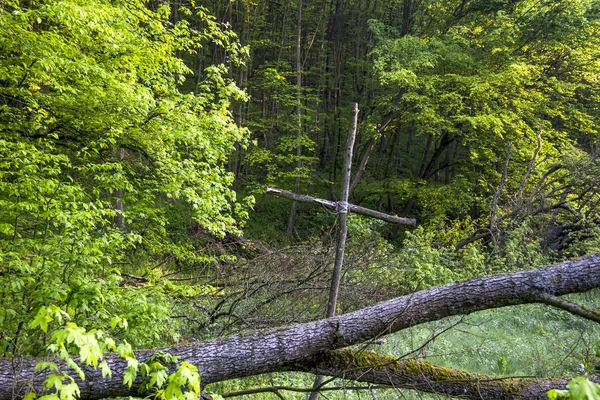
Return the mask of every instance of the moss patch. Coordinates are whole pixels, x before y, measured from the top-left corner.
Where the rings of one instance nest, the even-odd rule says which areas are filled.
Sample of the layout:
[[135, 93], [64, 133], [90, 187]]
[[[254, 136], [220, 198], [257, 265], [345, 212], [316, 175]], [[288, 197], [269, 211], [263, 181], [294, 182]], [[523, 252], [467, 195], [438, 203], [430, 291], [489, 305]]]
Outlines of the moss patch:
[[456, 382], [465, 385], [480, 387], [484, 386], [496, 388], [505, 393], [519, 393], [535, 379], [501, 379], [483, 374], [478, 374], [451, 368], [438, 366], [425, 361], [410, 359], [400, 360], [393, 356], [366, 351], [347, 349], [324, 353], [318, 361], [342, 371], [388, 371], [396, 375], [405, 375], [399, 380], [412, 381], [417, 377], [426, 379], [433, 382], [446, 383]]

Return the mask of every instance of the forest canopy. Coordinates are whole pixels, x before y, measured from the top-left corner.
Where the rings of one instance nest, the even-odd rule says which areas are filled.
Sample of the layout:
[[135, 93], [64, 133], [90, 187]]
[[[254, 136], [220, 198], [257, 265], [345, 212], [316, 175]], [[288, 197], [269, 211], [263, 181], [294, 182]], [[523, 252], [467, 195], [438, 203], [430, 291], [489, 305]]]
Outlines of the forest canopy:
[[[568, 261], [600, 252], [598, 135], [600, 124], [600, 1], [596, 0], [394, 0], [186, 1], [96, 0], [0, 0], [0, 360], [49, 358], [35, 366], [47, 383], [31, 383], [46, 392], [13, 393], [13, 397], [74, 399], [88, 368], [95, 367], [104, 375], [121, 374], [118, 381], [160, 398], [197, 398], [201, 391], [199, 371], [178, 347], [286, 325], [309, 324], [325, 317], [340, 213], [265, 194], [267, 185], [336, 202], [341, 198], [346, 140], [351, 130], [351, 104], [360, 104], [348, 201], [357, 206], [418, 221], [416, 226], [393, 225], [351, 213], [337, 314], [357, 312], [379, 302], [478, 277], [521, 271], [551, 265], [587, 265]], [[537, 288], [506, 304], [545, 303], [594, 321], [598, 304], [597, 289], [580, 298], [586, 311], [557, 296], [584, 290], [569, 281], [566, 289], [540, 295]], [[597, 338], [583, 350], [575, 345], [558, 370], [563, 375], [595, 374]], [[337, 370], [312, 353], [307, 358], [255, 372], [302, 371], [320, 374]], [[416, 359], [435, 341], [430, 337], [405, 354]], [[508, 376], [510, 361], [503, 354], [496, 372]], [[175, 353], [134, 353], [169, 346]], [[553, 377], [540, 361], [538, 379]], [[549, 326], [564, 317], [551, 316], [539, 324]], [[211, 393], [234, 391], [222, 385]], [[595, 333], [597, 321], [582, 331]]]

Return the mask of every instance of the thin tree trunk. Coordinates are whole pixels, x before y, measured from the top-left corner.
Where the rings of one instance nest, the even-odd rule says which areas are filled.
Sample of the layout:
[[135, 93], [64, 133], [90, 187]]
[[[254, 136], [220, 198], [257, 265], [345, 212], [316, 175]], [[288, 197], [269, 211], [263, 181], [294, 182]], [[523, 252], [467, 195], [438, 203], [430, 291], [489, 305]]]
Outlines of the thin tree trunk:
[[446, 153], [444, 164], [444, 182], [446, 185], [450, 184], [452, 177], [452, 170], [451, 166], [452, 166], [456, 151], [457, 144], [455, 140], [452, 145], [447, 148]]
[[[116, 189], [113, 193], [115, 200], [115, 207], [116, 213], [114, 217], [114, 222], [117, 228], [118, 228], [122, 231], [126, 231], [125, 217], [124, 219], [123, 189]], [[118, 159], [119, 163], [123, 161], [125, 156], [125, 149], [122, 147], [117, 147], [119, 148], [113, 151], [114, 156]]]
[[[354, 177], [350, 186], [349, 193], [352, 193], [360, 180], [369, 160], [371, 154], [375, 147], [377, 143], [377, 138], [372, 138], [362, 158], [358, 169]], [[382, 133], [396, 116], [397, 115], [393, 112], [388, 115], [384, 121], [380, 126], [375, 129], [381, 135]]]
[[440, 137], [436, 147], [434, 145], [434, 151], [430, 160], [426, 167], [422, 170], [421, 177], [423, 179], [428, 179], [440, 170], [436, 166], [439, 162], [440, 157], [446, 148], [447, 148], [453, 143], [455, 139], [453, 135], [446, 132]]
[[525, 185], [529, 177], [533, 170], [534, 164], [541, 149], [542, 145], [542, 137], [543, 131], [540, 123], [539, 128], [539, 132], [537, 138], [537, 146], [535, 150], [527, 170], [520, 185], [517, 196], [518, 203], [522, 203], [522, 196]]
[[[302, 78], [301, 37], [302, 39], [302, 0], [298, 0], [297, 29], [296, 54], [296, 78], [297, 90], [296, 105], [297, 127], [297, 137], [299, 141], [302, 134], [302, 119], [301, 100]], [[286, 233], [289, 237], [293, 237], [294, 225], [297, 209], [297, 202], [293, 201], [289, 215]], [[302, 165], [300, 158], [302, 154], [302, 145], [299, 143], [296, 150], [297, 164], [296, 162], [297, 174], [294, 193], [299, 194], [300, 190], [300, 169]]]
[[408, 157], [412, 154], [412, 145], [414, 137], [415, 131], [415, 124], [414, 120], [411, 120], [409, 128], [409, 132], [407, 140], [407, 144], [406, 149]]
[[512, 151], [512, 142], [509, 142], [508, 147], [507, 154], [504, 165], [501, 180], [499, 186], [497, 190], [494, 194], [490, 219], [490, 223], [489, 227], [492, 232], [494, 229], [498, 201], [505, 184], [507, 176], [508, 171], [508, 167]]
[[411, 32], [414, 18], [413, 19], [415, 3], [413, 0], [403, 0], [403, 5], [402, 24], [401, 35], [404, 36], [408, 35]]
[[418, 175], [422, 180], [425, 174], [427, 163], [427, 157], [431, 146], [433, 142], [433, 137], [430, 133], [428, 135], [425, 148], [423, 154], [422, 158], [421, 167], [419, 168]]

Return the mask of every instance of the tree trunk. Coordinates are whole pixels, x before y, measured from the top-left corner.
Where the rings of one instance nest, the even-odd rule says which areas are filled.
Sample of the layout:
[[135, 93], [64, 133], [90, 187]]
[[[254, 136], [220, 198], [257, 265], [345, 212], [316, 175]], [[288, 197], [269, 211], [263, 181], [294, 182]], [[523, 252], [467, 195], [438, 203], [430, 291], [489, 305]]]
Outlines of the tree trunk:
[[[302, 135], [302, 111], [301, 107], [302, 71], [301, 45], [302, 33], [302, 0], [298, 0], [297, 26], [296, 57], [296, 82], [297, 88], [296, 105], [297, 127], [297, 137], [299, 141]], [[289, 237], [293, 237], [294, 225], [297, 209], [297, 202], [293, 200], [288, 220], [286, 232]], [[300, 142], [297, 146], [296, 153], [297, 161], [296, 163], [297, 173], [300, 174], [302, 149]], [[294, 191], [297, 195], [300, 191], [300, 175], [296, 175], [295, 187]]]
[[[349, 193], [352, 193], [357, 185], [362, 175], [365, 170], [371, 154], [375, 147], [378, 137], [373, 137], [367, 146], [365, 153], [364, 153], [357, 171], [355, 176], [352, 181], [349, 189]], [[390, 112], [382, 124], [374, 130], [381, 135], [382, 133], [396, 116], [395, 112]]]
[[[113, 191], [114, 201], [114, 208], [116, 212], [114, 219], [115, 226], [122, 231], [126, 231], [126, 226], [124, 212], [123, 195], [124, 197], [123, 189], [117, 189]], [[121, 164], [125, 157], [125, 149], [119, 146], [117, 149], [113, 150], [113, 155]]]
[[[371, 352], [344, 349], [325, 353], [296, 364], [294, 370], [300, 370], [313, 373], [317, 372], [329, 376], [341, 376], [345, 379], [374, 384], [384, 385], [397, 389], [412, 389], [418, 391], [468, 399], [487, 400], [522, 399], [547, 399], [546, 392], [554, 388], [564, 388], [568, 382], [568, 378], [541, 379], [529, 378], [522, 379], [508, 378], [501, 378], [438, 366], [421, 360], [407, 359], [402, 360], [392, 356], [379, 354]], [[597, 382], [599, 377], [590, 378]]]
[[[437, 320], [453, 315], [466, 314], [481, 310], [527, 303], [546, 303], [586, 317], [579, 309], [556, 297], [570, 293], [583, 292], [600, 287], [600, 254], [543, 268], [485, 277], [445, 285], [407, 295], [340, 316], [299, 325], [254, 332], [206, 341], [174, 346], [161, 349], [197, 366], [204, 385], [225, 380], [278, 371], [306, 371], [323, 374], [343, 375], [346, 379], [357, 379], [405, 387], [473, 398], [511, 399], [541, 397], [548, 388], [555, 385], [555, 381], [514, 380], [509, 381], [484, 379], [474, 374], [452, 370], [446, 374], [441, 373], [444, 369], [426, 364], [413, 364], [408, 360], [389, 359], [384, 356], [360, 357], [357, 353], [331, 352], [339, 349], [411, 327], [425, 322]], [[0, 362], [0, 400], [23, 398], [33, 388], [41, 394], [44, 373], [34, 370], [36, 363], [43, 359], [27, 358], [2, 358]], [[110, 397], [137, 395], [142, 379], [138, 376], [131, 388], [122, 384], [122, 375], [127, 366], [126, 361], [111, 354], [104, 357], [112, 370], [112, 377], [103, 379], [101, 371], [86, 368], [86, 382], [78, 381], [82, 399], [96, 399]], [[157, 350], [136, 351], [137, 360], [145, 361]], [[591, 311], [592, 315], [599, 316], [598, 312]]]

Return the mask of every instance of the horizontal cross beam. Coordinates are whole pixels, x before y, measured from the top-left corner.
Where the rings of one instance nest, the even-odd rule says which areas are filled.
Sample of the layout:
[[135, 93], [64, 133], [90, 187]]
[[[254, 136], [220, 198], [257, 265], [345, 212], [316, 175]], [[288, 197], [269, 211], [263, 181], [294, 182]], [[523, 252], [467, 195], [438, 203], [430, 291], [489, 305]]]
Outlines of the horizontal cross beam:
[[[392, 223], [408, 225], [416, 225], [416, 219], [399, 217], [387, 214], [366, 208], [351, 204], [348, 204], [348, 211], [359, 214], [365, 215]], [[273, 188], [267, 188], [265, 193], [270, 193], [282, 197], [302, 202], [319, 204], [327, 208], [335, 210], [338, 208], [339, 202], [335, 202], [305, 195], [300, 195], [290, 192]]]

